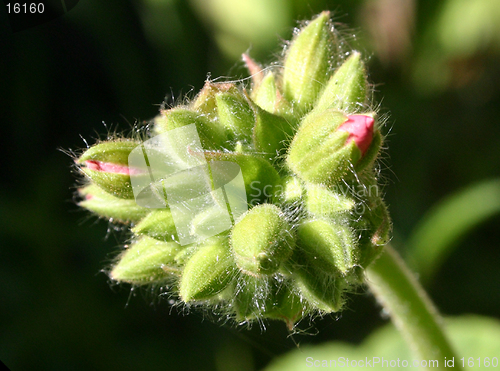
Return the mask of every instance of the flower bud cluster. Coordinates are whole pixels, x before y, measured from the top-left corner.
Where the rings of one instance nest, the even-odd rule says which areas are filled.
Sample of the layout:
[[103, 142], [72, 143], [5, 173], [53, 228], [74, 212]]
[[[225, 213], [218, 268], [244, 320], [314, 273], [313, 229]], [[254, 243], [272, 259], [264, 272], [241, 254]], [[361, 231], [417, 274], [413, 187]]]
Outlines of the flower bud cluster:
[[[364, 64], [360, 52], [340, 50], [340, 37], [332, 25], [329, 12], [323, 12], [297, 32], [285, 51], [282, 66], [264, 70], [246, 54], [244, 60], [252, 76], [252, 86], [245, 88], [229, 82], [219, 83], [208, 82], [190, 104], [162, 110], [154, 122], [154, 136], [194, 124], [203, 149], [195, 154], [212, 165], [219, 161], [236, 163], [241, 170], [248, 203], [247, 210], [231, 217], [231, 227], [214, 235], [211, 231], [215, 221], [221, 220], [229, 200], [201, 210], [187, 221], [193, 243], [181, 244], [177, 221], [172, 207], [150, 208], [140, 206], [134, 196], [131, 177], [147, 178], [150, 174], [128, 164], [130, 153], [142, 143], [131, 139], [102, 142], [88, 149], [77, 161], [90, 183], [80, 190], [82, 206], [101, 216], [130, 225], [132, 240], [109, 271], [113, 280], [139, 285], [154, 284], [168, 287], [170, 294], [189, 306], [207, 306], [219, 309], [240, 323], [267, 318], [283, 320], [290, 329], [306, 315], [336, 312], [342, 309], [346, 293], [363, 282], [363, 271], [380, 253], [390, 234], [390, 218], [381, 197], [374, 165], [383, 140], [376, 114], [370, 108], [370, 92]], [[180, 172], [150, 189], [151, 194], [178, 191], [187, 194], [198, 189], [189, 172]], [[174, 142], [166, 150], [173, 156], [181, 156], [181, 149]], [[212, 166], [212, 183], [216, 177]], [[260, 189], [255, 199], [256, 184]]]

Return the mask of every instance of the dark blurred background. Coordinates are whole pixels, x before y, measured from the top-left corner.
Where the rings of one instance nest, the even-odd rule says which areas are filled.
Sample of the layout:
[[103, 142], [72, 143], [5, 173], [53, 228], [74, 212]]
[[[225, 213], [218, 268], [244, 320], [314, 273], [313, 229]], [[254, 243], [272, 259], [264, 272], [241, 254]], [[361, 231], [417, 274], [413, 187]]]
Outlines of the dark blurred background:
[[[59, 150], [78, 150], [113, 131], [129, 131], [133, 123], [153, 118], [164, 99], [172, 102], [187, 94], [193, 97], [208, 76], [246, 77], [240, 55], [247, 51], [260, 62], [269, 62], [282, 51], [282, 41], [291, 37], [293, 27], [323, 10], [332, 10], [349, 42], [365, 54], [382, 114], [390, 114], [385, 129], [388, 146], [381, 161], [387, 201], [395, 224], [393, 244], [405, 255], [405, 242], [432, 206], [448, 195], [472, 184], [500, 177], [500, 2], [496, 0], [368, 0], [364, 1], [286, 0], [82, 0], [63, 16], [41, 25], [15, 32], [10, 27], [5, 6], [0, 11], [0, 154], [2, 170], [0, 189], [0, 359], [13, 370], [257, 370], [296, 345], [341, 340], [357, 343], [387, 320], [370, 295], [361, 290], [350, 297], [348, 308], [339, 316], [329, 316], [301, 326], [307, 333], [290, 336], [281, 322], [268, 322], [266, 332], [257, 325], [248, 330], [208, 319], [210, 315], [173, 308], [155, 292], [113, 285], [102, 271], [117, 252], [126, 235], [104, 221], [99, 221], [75, 205], [76, 179], [71, 157]], [[500, 317], [499, 221], [498, 213], [465, 236], [425, 286], [444, 315], [471, 313]]]

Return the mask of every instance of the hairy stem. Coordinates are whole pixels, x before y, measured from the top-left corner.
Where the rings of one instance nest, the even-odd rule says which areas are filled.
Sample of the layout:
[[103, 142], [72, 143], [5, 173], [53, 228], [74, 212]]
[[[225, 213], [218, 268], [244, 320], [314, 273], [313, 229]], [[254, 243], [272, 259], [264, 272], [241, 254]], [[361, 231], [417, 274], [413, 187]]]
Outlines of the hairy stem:
[[[371, 290], [379, 301], [390, 313], [392, 320], [419, 360], [439, 360], [439, 369], [445, 369], [444, 361], [452, 359], [455, 354], [442, 328], [442, 319], [426, 293], [394, 249], [388, 245], [380, 258], [367, 268], [367, 282]], [[459, 365], [455, 364], [457, 368], [462, 369]]]

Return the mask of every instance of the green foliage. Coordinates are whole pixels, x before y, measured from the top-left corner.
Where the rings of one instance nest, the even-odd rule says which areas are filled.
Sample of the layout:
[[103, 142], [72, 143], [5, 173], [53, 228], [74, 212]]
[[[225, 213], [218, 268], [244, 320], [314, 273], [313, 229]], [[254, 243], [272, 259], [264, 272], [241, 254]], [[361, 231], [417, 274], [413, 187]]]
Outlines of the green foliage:
[[[425, 364], [429, 365], [429, 369], [438, 369], [436, 363], [429, 364], [430, 359], [420, 360], [413, 357], [411, 351], [402, 339], [400, 334], [391, 323], [374, 332], [359, 345], [357, 346], [344, 342], [332, 342], [314, 346], [304, 346], [274, 361], [264, 371], [302, 371], [308, 370], [312, 367], [334, 367], [336, 361], [336, 367], [348, 367], [347, 363], [354, 369], [368, 368], [366, 361], [370, 361], [369, 369], [376, 370], [384, 370], [389, 367], [395, 370], [404, 370], [408, 368], [403, 366], [403, 361], [407, 361], [409, 365]], [[488, 364], [492, 367], [491, 361], [493, 357], [497, 358], [500, 351], [500, 321], [490, 318], [478, 316], [465, 315], [465, 316], [446, 318], [445, 326], [451, 340], [457, 349], [459, 356], [454, 359], [455, 368], [465, 363], [466, 368], [473, 369], [484, 367]], [[439, 369], [445, 369], [444, 359], [439, 359]], [[387, 361], [382, 365], [382, 359]], [[450, 362], [447, 367], [452, 368]]]
[[421, 222], [417, 225], [405, 244], [407, 249], [407, 259], [419, 274], [424, 282], [430, 280], [436, 273], [440, 266], [462, 239], [476, 227], [493, 216], [500, 213], [500, 180], [494, 179], [472, 185], [446, 198], [433, 207], [423, 218]]

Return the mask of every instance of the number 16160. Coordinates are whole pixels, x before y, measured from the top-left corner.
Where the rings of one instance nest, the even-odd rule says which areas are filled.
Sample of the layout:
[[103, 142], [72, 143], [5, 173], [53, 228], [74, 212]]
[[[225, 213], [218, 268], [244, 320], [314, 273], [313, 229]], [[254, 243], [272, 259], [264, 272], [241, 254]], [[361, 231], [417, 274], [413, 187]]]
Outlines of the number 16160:
[[6, 4], [9, 15], [11, 13], [17, 14], [21, 13], [26, 14], [30, 13], [35, 14], [40, 14], [44, 12], [44, 4], [42, 3], [29, 3], [31, 4], [23, 3], [24, 4], [16, 3], [7, 3], [8, 4]]

